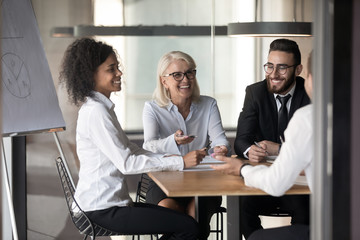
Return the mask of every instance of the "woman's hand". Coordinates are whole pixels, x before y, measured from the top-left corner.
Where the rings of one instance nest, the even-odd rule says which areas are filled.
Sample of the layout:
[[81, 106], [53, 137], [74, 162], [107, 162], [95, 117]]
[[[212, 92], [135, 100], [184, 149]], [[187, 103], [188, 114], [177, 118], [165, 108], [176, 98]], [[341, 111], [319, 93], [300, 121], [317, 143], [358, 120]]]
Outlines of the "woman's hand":
[[194, 136], [190, 136], [184, 135], [182, 130], [177, 130], [174, 135], [174, 138], [177, 144], [179, 145], [191, 143], [194, 139], [195, 138]]
[[206, 152], [205, 147], [204, 149], [192, 151], [188, 153], [183, 157], [184, 163], [184, 168], [189, 168], [198, 165], [206, 155]]
[[224, 145], [220, 146], [215, 146], [213, 149], [213, 153], [211, 155], [212, 157], [219, 156], [226, 156], [228, 152], [228, 150], [226, 146]]

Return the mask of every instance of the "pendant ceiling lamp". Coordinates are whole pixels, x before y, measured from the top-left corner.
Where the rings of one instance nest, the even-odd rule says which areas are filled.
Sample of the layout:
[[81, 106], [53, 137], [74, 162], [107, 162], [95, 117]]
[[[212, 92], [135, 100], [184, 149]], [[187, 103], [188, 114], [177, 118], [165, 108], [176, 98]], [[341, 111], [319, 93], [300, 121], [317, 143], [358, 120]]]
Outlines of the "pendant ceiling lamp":
[[[228, 36], [240, 36], [263, 37], [307, 37], [311, 36], [311, 22], [296, 22], [296, 12], [297, 0], [293, 0], [294, 21], [290, 22], [267, 22], [257, 21], [258, 4], [258, 0], [255, 0], [255, 22], [246, 22], [228, 23]], [[302, 5], [304, 1], [302, 0]], [[302, 11], [303, 14], [303, 8]]]
[[[56, 37], [76, 37], [99, 36], [209, 36], [211, 33], [211, 26], [178, 26], [174, 25], [154, 26], [100, 26], [82, 25], [78, 25], [73, 27], [56, 27], [51, 30], [51, 36]], [[215, 26], [214, 29], [215, 35], [220, 36], [227, 36], [227, 25], [223, 26]]]

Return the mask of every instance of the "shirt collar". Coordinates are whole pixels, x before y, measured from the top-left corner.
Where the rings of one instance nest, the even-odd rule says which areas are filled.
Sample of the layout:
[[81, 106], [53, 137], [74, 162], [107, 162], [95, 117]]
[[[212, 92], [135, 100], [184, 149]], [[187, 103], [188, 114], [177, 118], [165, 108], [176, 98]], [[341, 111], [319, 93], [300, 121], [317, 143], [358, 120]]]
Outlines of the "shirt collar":
[[[170, 100], [169, 103], [166, 108], [167, 108], [168, 111], [171, 111], [172, 108], [176, 107], [175, 103], [174, 105]], [[198, 104], [192, 101], [190, 108], [190, 111], [194, 110]]]
[[96, 91], [93, 91], [94, 97], [92, 98], [96, 101], [102, 102], [108, 109], [113, 110], [115, 106], [115, 105], [111, 100], [101, 93]]
[[173, 109], [174, 104], [170, 101], [169, 102], [166, 108], [167, 108], [168, 111], [171, 111], [172, 107]]
[[276, 99], [278, 95], [281, 95], [279, 96], [283, 97], [289, 94], [291, 95], [291, 98], [294, 94], [294, 93], [296, 85], [296, 80], [294, 85], [288, 93], [284, 95], [278, 94], [274, 93], [274, 98]]

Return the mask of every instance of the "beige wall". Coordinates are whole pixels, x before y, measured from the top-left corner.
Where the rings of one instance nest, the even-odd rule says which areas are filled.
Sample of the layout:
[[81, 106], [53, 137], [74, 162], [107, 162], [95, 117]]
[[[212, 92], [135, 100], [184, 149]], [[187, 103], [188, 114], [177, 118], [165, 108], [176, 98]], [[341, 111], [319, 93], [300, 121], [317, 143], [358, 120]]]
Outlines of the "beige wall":
[[[50, 36], [51, 29], [55, 26], [72, 26], [82, 24], [92, 24], [92, 0], [64, 0], [60, 1], [54, 0], [33, 0], [32, 3], [37, 20], [44, 48], [57, 93], [61, 110], [66, 124], [66, 131], [58, 133], [62, 145], [66, 156], [72, 164], [75, 157], [75, 128], [78, 108], [69, 103], [66, 91], [58, 85], [59, 79], [59, 71], [62, 57], [67, 47], [75, 38], [54, 38]], [[48, 161], [59, 155], [51, 134], [40, 134], [27, 136], [28, 148], [28, 165], [34, 164], [52, 167], [53, 162]], [[39, 157], [44, 159], [39, 161]]]

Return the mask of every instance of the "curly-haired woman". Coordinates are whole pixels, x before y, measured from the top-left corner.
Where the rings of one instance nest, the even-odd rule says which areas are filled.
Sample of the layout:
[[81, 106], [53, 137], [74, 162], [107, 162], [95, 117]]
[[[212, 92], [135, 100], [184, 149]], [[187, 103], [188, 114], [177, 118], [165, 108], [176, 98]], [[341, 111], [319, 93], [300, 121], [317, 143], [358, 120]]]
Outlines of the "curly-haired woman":
[[75, 197], [81, 207], [92, 221], [108, 229], [125, 234], [163, 233], [162, 239], [196, 239], [198, 234], [198, 227], [196, 221], [188, 216], [166, 208], [148, 204], [134, 203], [130, 198], [124, 174], [134, 174], [151, 171], [172, 170], [181, 170], [185, 167], [190, 167], [198, 164], [200, 160], [196, 156], [190, 155], [182, 157], [177, 155], [156, 154], [145, 150], [130, 142], [120, 125], [114, 111], [114, 104], [109, 100], [111, 92], [121, 91], [121, 79], [122, 73], [119, 69], [119, 64], [115, 50], [107, 44], [88, 38], [83, 38], [75, 41], [69, 46], [64, 56], [60, 78], [61, 82], [65, 84], [69, 97], [75, 105], [81, 105], [78, 115], [76, 134], [77, 153], [80, 161], [79, 179], [76, 189]]

